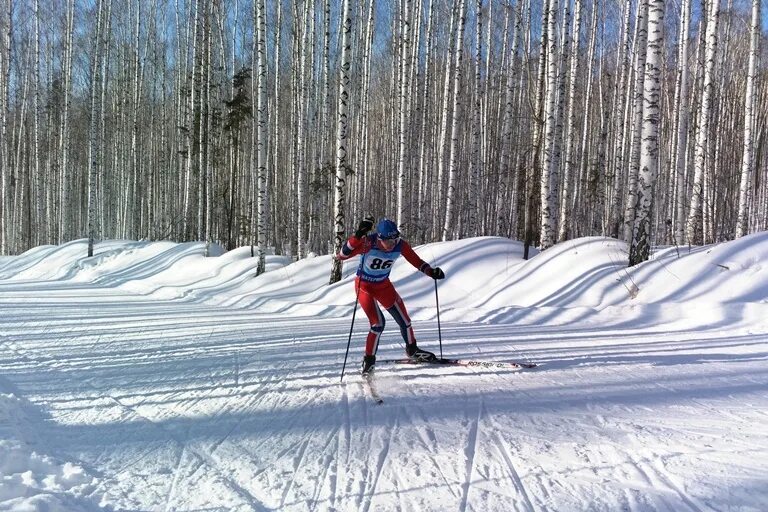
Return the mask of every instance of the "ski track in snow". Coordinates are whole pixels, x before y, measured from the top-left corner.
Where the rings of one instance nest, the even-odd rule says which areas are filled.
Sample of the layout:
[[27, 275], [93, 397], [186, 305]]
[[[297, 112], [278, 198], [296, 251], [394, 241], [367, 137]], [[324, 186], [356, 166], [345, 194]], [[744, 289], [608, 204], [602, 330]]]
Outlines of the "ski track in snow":
[[[380, 365], [374, 378], [385, 403], [375, 404], [357, 371], [367, 326], [357, 323], [343, 384], [338, 382], [350, 317], [326, 318], [255, 312], [251, 309], [200, 304], [187, 300], [156, 300], [116, 287], [83, 283], [0, 282], [0, 398], [13, 395], [38, 411], [41, 419], [0, 419], [0, 435], [56, 460], [77, 464], [96, 477], [93, 485], [69, 491], [85, 509], [295, 511], [561, 511], [604, 510], [697, 512], [732, 510], [755, 512], [768, 509], [768, 445], [765, 432], [768, 402], [767, 335], [752, 326], [720, 319], [707, 327], [685, 328], [677, 318], [624, 321], [598, 314], [552, 326], [550, 316], [521, 317], [513, 324], [442, 322], [445, 355], [482, 360], [532, 360], [542, 365], [532, 371], [471, 368]], [[381, 341], [380, 358], [402, 356], [397, 328], [389, 325]], [[422, 347], [436, 349], [437, 324], [430, 320], [413, 320]], [[0, 479], [0, 509], [5, 500]]]

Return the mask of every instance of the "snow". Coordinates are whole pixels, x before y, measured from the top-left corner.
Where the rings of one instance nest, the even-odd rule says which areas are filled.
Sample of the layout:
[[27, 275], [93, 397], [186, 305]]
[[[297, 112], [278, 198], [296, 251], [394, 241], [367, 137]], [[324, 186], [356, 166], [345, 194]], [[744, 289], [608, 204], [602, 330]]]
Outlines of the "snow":
[[[628, 270], [626, 244], [609, 238], [584, 238], [565, 242], [523, 261], [521, 243], [493, 236], [418, 246], [420, 257], [443, 268], [448, 277], [438, 284], [443, 355], [487, 361], [534, 361], [540, 366], [533, 370], [378, 365], [375, 379], [384, 404], [374, 404], [357, 373], [368, 323], [358, 310], [345, 379], [339, 381], [354, 304], [353, 274], [356, 262], [346, 262], [342, 282], [329, 286], [330, 256], [316, 256], [292, 263], [288, 257], [268, 255], [266, 273], [257, 277], [249, 247], [228, 251], [198, 243], [104, 241], [97, 245], [94, 257], [86, 258], [86, 240], [36, 248], [20, 256], [0, 258], [0, 510], [91, 511], [95, 510], [576, 511], [580, 510], [768, 511], [768, 232], [700, 248], [662, 248], [648, 262]], [[410, 312], [420, 347], [440, 351], [434, 283], [400, 259], [391, 275]], [[379, 358], [400, 358], [404, 352], [396, 325], [390, 320], [380, 343]]]

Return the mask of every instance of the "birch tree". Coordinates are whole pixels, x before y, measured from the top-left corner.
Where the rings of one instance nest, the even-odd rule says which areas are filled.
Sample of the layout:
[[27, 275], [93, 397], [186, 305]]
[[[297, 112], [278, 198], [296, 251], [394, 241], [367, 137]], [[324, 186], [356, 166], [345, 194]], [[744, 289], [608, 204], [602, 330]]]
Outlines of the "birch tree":
[[[532, 121], [534, 125], [529, 156], [528, 173], [525, 178], [524, 259], [528, 259], [530, 248], [534, 242], [535, 219], [541, 197], [540, 190], [536, 188], [540, 183], [542, 159], [542, 147], [544, 138], [546, 94], [547, 88], [547, 50], [549, 38], [549, 22], [551, 1], [547, 0], [543, 5], [542, 14], [542, 26], [539, 49], [537, 77], [533, 89], [535, 93], [532, 108]], [[528, 30], [528, 54], [531, 54], [531, 26]], [[529, 3], [528, 19], [532, 20]]]
[[544, 158], [540, 180], [540, 199], [541, 205], [540, 228], [540, 246], [543, 251], [555, 244], [555, 198], [552, 192], [552, 182], [556, 162], [554, 157], [555, 149], [555, 144], [557, 81], [557, 63], [556, 54], [557, 42], [556, 38], [557, 26], [557, 0], [549, 0], [546, 28], [547, 38], [546, 47], [541, 49], [546, 53], [547, 78], [544, 120]]
[[257, 271], [257, 275], [265, 272], [266, 268], [265, 260], [266, 256], [267, 220], [267, 157], [268, 139], [267, 126], [268, 120], [266, 110], [267, 106], [266, 23], [266, 10], [264, 0], [255, 0], [256, 6], [256, 48], [257, 84], [258, 94], [256, 118], [258, 136], [257, 141], [257, 201], [258, 243], [259, 249]]
[[406, 171], [408, 132], [408, 107], [409, 100], [408, 93], [410, 46], [410, 21], [411, 0], [404, 0], [401, 16], [400, 69], [399, 114], [400, 115], [399, 134], [399, 148], [397, 188], [397, 211], [396, 222], [402, 225], [404, 221], [404, 202]]
[[453, 227], [453, 215], [458, 167], [459, 121], [459, 115], [458, 111], [460, 102], [461, 70], [464, 28], [466, 20], [465, 4], [467, 0], [461, 0], [459, 6], [459, 14], [460, 20], [457, 29], [457, 37], [455, 49], [455, 62], [453, 92], [453, 107], [451, 121], [451, 136], [447, 192], [446, 196], [445, 219], [442, 231], [442, 240], [447, 241]]
[[651, 238], [651, 210], [654, 200], [654, 184], [658, 170], [659, 135], [661, 78], [663, 39], [664, 0], [650, 0], [648, 9], [647, 44], [647, 54], [643, 85], [643, 117], [638, 194], [638, 203], [629, 260], [631, 266], [647, 260], [650, 254]]
[[[334, 212], [335, 224], [335, 235], [334, 254], [339, 252], [345, 240], [345, 205], [347, 162], [348, 111], [351, 58], [351, 32], [352, 22], [349, 4], [349, 0], [343, 0], [342, 9], [342, 50], [340, 59], [338, 100], [337, 111], [337, 145], [335, 179]], [[341, 280], [342, 262], [334, 257], [330, 281], [330, 285]]]
[[632, 113], [631, 138], [629, 164], [629, 172], [624, 217], [624, 239], [627, 243], [631, 243], [634, 231], [637, 205], [637, 183], [640, 167], [642, 137], [644, 98], [644, 73], [647, 51], [647, 20], [649, 0], [639, 0], [637, 11], [637, 20], [635, 44], [635, 62]]
[[445, 150], [447, 143], [448, 131], [451, 124], [451, 108], [453, 97], [451, 93], [454, 80], [452, 75], [456, 70], [454, 54], [456, 50], [456, 32], [459, 28], [459, 19], [463, 19], [463, 8], [461, 11], [456, 4], [452, 4], [451, 15], [448, 33], [448, 44], [443, 85], [442, 102], [440, 113], [440, 132], [436, 150], [438, 173], [433, 193], [435, 196], [432, 202], [432, 217], [436, 220], [433, 224], [436, 235], [443, 230], [438, 226], [443, 204], [444, 197], [443, 186], [446, 169], [448, 163]]
[[477, 0], [476, 4], [475, 35], [475, 53], [473, 61], [474, 67], [474, 105], [472, 113], [471, 138], [471, 148], [469, 164], [469, 171], [471, 182], [470, 189], [475, 192], [470, 192], [469, 221], [468, 231], [471, 236], [477, 236], [479, 227], [479, 203], [481, 192], [480, 177], [482, 164], [481, 149], [482, 104], [481, 87], [482, 30], [482, 0]]
[[750, 49], [746, 89], [745, 94], [744, 125], [744, 137], [737, 219], [735, 237], [740, 238], [748, 232], [748, 218], [749, 196], [752, 182], [751, 177], [754, 165], [754, 142], [753, 132], [755, 125], [755, 103], [756, 99], [755, 84], [757, 77], [757, 60], [759, 52], [760, 30], [760, 0], [753, 0], [752, 7]]
[[10, 108], [10, 73], [11, 63], [12, 15], [12, 0], [7, 0], [2, 10], [2, 18], [5, 18], [6, 25], [3, 30], [2, 39], [4, 44], [0, 48], [0, 90], [0, 254], [8, 254], [8, 242], [7, 238], [8, 228], [7, 220], [10, 216], [9, 199], [9, 177], [10, 173], [8, 135], [8, 119]]
[[579, 56], [579, 44], [582, 13], [582, 0], [575, 0], [573, 26], [571, 41], [568, 80], [568, 105], [565, 128], [566, 134], [562, 192], [561, 196], [560, 205], [558, 241], [562, 242], [567, 239], [571, 220], [569, 212], [574, 162], [573, 161], [574, 156], [573, 152], [576, 132], [575, 116], [576, 104], [577, 82], [580, 61]]
[[[623, 8], [623, 19], [621, 31], [621, 42], [619, 46], [616, 66], [619, 70], [619, 77], [615, 84], [614, 93], [614, 129], [611, 164], [612, 170], [610, 174], [613, 181], [612, 198], [609, 204], [607, 213], [608, 223], [607, 231], [611, 236], [619, 237], [621, 218], [622, 197], [625, 172], [625, 144], [627, 137], [626, 120], [630, 114], [631, 97], [627, 93], [627, 86], [630, 80], [630, 47], [629, 38], [631, 18], [631, 2], [625, 2]], [[623, 106], [620, 100], [624, 101]]]
[[96, 221], [97, 208], [96, 201], [96, 192], [98, 172], [100, 161], [98, 135], [98, 123], [99, 119], [97, 109], [99, 87], [101, 79], [101, 59], [102, 53], [101, 36], [102, 25], [104, 21], [104, 0], [99, 0], [97, 6], [97, 19], [93, 41], [93, 53], [91, 61], [90, 108], [88, 159], [88, 224], [87, 228], [88, 236], [88, 245], [87, 256], [92, 258], [93, 254], [97, 228]]
[[[41, 178], [41, 147], [40, 127], [41, 119], [41, 78], [40, 67], [41, 63], [40, 52], [40, 12], [39, 0], [34, 0], [34, 74], [33, 123], [33, 147], [34, 155], [33, 174], [34, 180], [38, 181], [38, 186], [33, 187], [36, 189], [42, 189]], [[34, 245], [38, 245], [45, 230], [46, 219], [42, 210], [42, 205], [38, 195], [36, 193], [36, 214], [40, 227], [34, 231], [35, 235], [31, 241]]]
[[706, 49], [703, 74], [703, 88], [699, 108], [699, 118], [695, 146], [693, 191], [690, 200], [690, 208], [687, 221], [686, 236], [689, 244], [703, 244], [703, 194], [705, 175], [705, 168], [708, 149], [710, 120], [715, 81], [715, 65], [717, 53], [718, 38], [719, 0], [709, 0], [709, 5], [706, 17]]
[[674, 175], [676, 183], [675, 187], [676, 191], [675, 228], [675, 243], [679, 244], [684, 240], [685, 214], [685, 173], [688, 148], [689, 117], [688, 90], [689, 83], [688, 58], [688, 46], [691, 12], [691, 0], [683, 0], [681, 13], [680, 36], [680, 47], [677, 71], [677, 91], [675, 105], [675, 120], [677, 128], [675, 135]]

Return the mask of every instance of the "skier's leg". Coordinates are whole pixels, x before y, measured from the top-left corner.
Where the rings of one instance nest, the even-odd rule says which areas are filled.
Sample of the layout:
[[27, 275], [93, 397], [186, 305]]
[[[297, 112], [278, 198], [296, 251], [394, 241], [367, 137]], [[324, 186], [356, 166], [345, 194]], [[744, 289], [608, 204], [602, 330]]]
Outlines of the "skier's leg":
[[410, 318], [401, 297], [395, 292], [395, 300], [391, 307], [387, 308], [388, 311], [399, 325], [403, 339], [407, 346], [414, 345], [415, 347], [416, 341]]
[[406, 352], [410, 358], [420, 360], [434, 360], [436, 356], [432, 353], [421, 349], [417, 346], [415, 336], [407, 310], [402, 299], [391, 284], [388, 282], [389, 285], [379, 294], [377, 294], [377, 298], [392, 316], [398, 324], [400, 328], [402, 336], [406, 344]]
[[369, 320], [370, 325], [370, 329], [366, 339], [366, 347], [365, 352], [366, 356], [373, 356], [377, 351], [379, 340], [385, 326], [385, 319], [383, 314], [376, 301], [375, 297], [364, 287], [361, 287], [359, 295], [359, 302]]

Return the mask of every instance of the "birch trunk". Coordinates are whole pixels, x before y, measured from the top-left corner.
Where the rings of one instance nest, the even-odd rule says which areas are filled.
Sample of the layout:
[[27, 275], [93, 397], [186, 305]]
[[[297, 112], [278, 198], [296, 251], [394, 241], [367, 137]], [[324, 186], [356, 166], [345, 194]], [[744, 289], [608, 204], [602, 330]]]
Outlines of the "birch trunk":
[[556, 205], [555, 198], [552, 192], [552, 179], [555, 169], [556, 162], [554, 156], [555, 149], [556, 127], [557, 69], [558, 62], [556, 57], [557, 41], [556, 35], [557, 27], [557, 0], [549, 0], [546, 30], [547, 34], [547, 41], [546, 48], [541, 50], [546, 52], [547, 79], [544, 121], [544, 160], [540, 180], [540, 199], [541, 203], [540, 230], [540, 249], [544, 250], [554, 245], [555, 237], [554, 213]]
[[365, 185], [369, 176], [369, 164], [370, 160], [369, 151], [370, 140], [369, 135], [370, 104], [369, 100], [370, 90], [373, 40], [374, 28], [375, 0], [369, 0], [363, 58], [363, 75], [361, 85], [361, 103], [360, 120], [361, 142], [356, 154], [358, 163], [355, 168], [357, 175], [355, 183], [358, 202], [356, 206], [359, 211], [368, 211], [368, 200], [365, 194], [366, 189]]
[[194, 26], [192, 40], [192, 49], [191, 60], [192, 70], [189, 82], [190, 94], [187, 110], [187, 148], [186, 177], [184, 187], [183, 214], [182, 212], [183, 222], [182, 231], [185, 238], [191, 237], [192, 229], [191, 225], [193, 186], [195, 175], [195, 171], [197, 140], [196, 136], [198, 124], [196, 117], [199, 92], [199, 68], [198, 64], [200, 44], [199, 40], [201, 32], [200, 28], [201, 18], [200, 14], [201, 0], [194, 0]]
[[[349, 0], [343, 0], [342, 9], [342, 37], [341, 48], [337, 113], [338, 118], [337, 125], [337, 145], [335, 179], [334, 212], [335, 222], [335, 235], [334, 254], [339, 252], [345, 240], [345, 207], [347, 156], [348, 111], [351, 58], [351, 32], [352, 22], [350, 11]], [[330, 281], [330, 285], [341, 280], [342, 262], [334, 257]]]
[[681, 15], [680, 42], [680, 51], [677, 74], [678, 88], [679, 92], [677, 101], [675, 102], [677, 130], [675, 136], [674, 175], [676, 183], [675, 236], [675, 243], [680, 244], [684, 241], [685, 213], [685, 171], [687, 162], [689, 121], [688, 89], [689, 75], [687, 61], [688, 57], [690, 21], [691, 15], [691, 0], [683, 0]]
[[664, 0], [651, 0], [648, 8], [647, 45], [647, 56], [644, 76], [643, 97], [643, 117], [638, 196], [638, 204], [629, 260], [630, 266], [649, 260], [651, 241], [651, 211], [654, 201], [653, 190], [658, 168], [660, 105], [662, 52], [663, 42]]
[[308, 207], [306, 184], [305, 139], [306, 125], [304, 119], [306, 108], [308, 102], [307, 81], [305, 75], [309, 72], [308, 57], [310, 43], [308, 25], [310, 2], [306, 2], [303, 16], [298, 24], [301, 28], [298, 36], [302, 41], [298, 55], [299, 71], [297, 78], [297, 114], [295, 123], [297, 127], [296, 148], [296, 171], [297, 175], [296, 196], [297, 219], [296, 223], [297, 235], [297, 256], [300, 260], [305, 256], [306, 242], [306, 225], [308, 221], [307, 211]]
[[418, 170], [419, 178], [416, 207], [419, 212], [425, 207], [427, 193], [427, 162], [431, 161], [429, 151], [434, 149], [434, 124], [431, 120], [430, 115], [437, 110], [432, 108], [432, 103], [429, 99], [431, 90], [433, 51], [433, 31], [434, 9], [435, 0], [429, 0], [427, 28], [425, 47], [425, 65], [423, 87], [421, 96], [423, 103], [422, 108], [421, 129], [422, 133], [419, 154], [419, 165]]
[[461, 67], [463, 50], [463, 43], [464, 27], [466, 20], [465, 4], [467, 0], [461, 0], [459, 6], [459, 12], [460, 20], [457, 29], [457, 40], [455, 48], [455, 62], [453, 92], [453, 106], [451, 118], [451, 137], [449, 167], [448, 186], [446, 194], [446, 207], [445, 220], [442, 231], [442, 240], [447, 241], [450, 233], [453, 228], [453, 215], [456, 187], [456, 178], [458, 170], [459, 118], [458, 111], [460, 104]]
[[12, 0], [6, 0], [2, 15], [7, 15], [7, 25], [3, 35], [3, 45], [0, 49], [1, 54], [0, 59], [0, 96], [0, 254], [8, 254], [8, 237], [9, 227], [6, 219], [10, 218], [10, 210], [8, 206], [10, 201], [9, 180], [10, 175], [8, 133], [8, 120], [10, 109], [10, 81], [12, 25]]
[[[547, 63], [546, 59], [548, 43], [548, 30], [544, 28], [541, 32], [536, 85], [534, 89], [536, 93], [533, 109], [533, 119], [534, 127], [530, 152], [530, 164], [528, 170], [528, 174], [525, 178], [525, 222], [524, 259], [528, 260], [530, 248], [534, 242], [534, 221], [538, 207], [537, 200], [537, 189], [536, 185], [541, 175], [541, 153], [544, 130], [544, 116], [546, 93]], [[547, 0], [544, 6], [542, 14], [542, 28], [547, 27], [550, 14], [549, 10], [550, 2]], [[529, 49], [532, 37], [529, 34]], [[528, 18], [532, 19], [530, 9]]]
[[257, 80], [258, 84], [257, 119], [257, 173], [256, 180], [258, 185], [257, 189], [258, 197], [257, 201], [258, 239], [259, 254], [258, 256], [257, 275], [264, 273], [266, 269], [265, 259], [266, 253], [267, 221], [267, 162], [268, 134], [267, 100], [266, 29], [266, 10], [264, 0], [256, 0], [257, 45]]
[[571, 219], [570, 202], [573, 175], [574, 171], [573, 152], [576, 131], [575, 116], [577, 81], [579, 70], [579, 47], [582, 10], [582, 0], [575, 0], [573, 28], [571, 39], [568, 94], [568, 108], [566, 116], [566, 133], [562, 191], [560, 205], [558, 241], [563, 242], [569, 237]]
[[629, 164], [628, 186], [624, 217], [624, 240], [630, 244], [633, 238], [637, 205], [637, 184], [640, 166], [641, 134], [643, 123], [643, 111], [644, 103], [643, 86], [645, 77], [644, 73], [647, 49], [647, 26], [648, 0], [641, 0], [638, 5], [637, 26], [635, 45], [636, 50], [635, 63], [635, 80], [632, 95], [633, 99], [631, 137]]
[[471, 182], [468, 188], [470, 198], [468, 235], [477, 237], [479, 228], [479, 203], [481, 192], [480, 178], [482, 161], [481, 156], [482, 97], [481, 90], [482, 27], [482, 0], [477, 0], [476, 7], [474, 73], [474, 106], [472, 116], [472, 124], [471, 151], [469, 163], [469, 171]]
[[[624, 169], [625, 156], [624, 146], [626, 138], [626, 120], [629, 114], [630, 100], [627, 96], [627, 85], [630, 79], [630, 58], [629, 37], [631, 17], [631, 2], [626, 2], [624, 5], [621, 41], [617, 61], [617, 68], [620, 68], [620, 75], [614, 91], [614, 131], [612, 149], [613, 155], [611, 161], [613, 170], [611, 174], [613, 180], [612, 197], [609, 207], [608, 218], [608, 235], [618, 238], [620, 229], [621, 217], [622, 195], [625, 174]], [[620, 101], [625, 98], [623, 105]]]
[[745, 98], [744, 123], [744, 137], [740, 187], [735, 237], [739, 238], [747, 234], [749, 229], [748, 216], [751, 176], [754, 166], [754, 143], [753, 132], [755, 124], [755, 83], [757, 79], [757, 58], [759, 54], [760, 26], [760, 0], [753, 0], [752, 11], [750, 50]]
[[100, 160], [98, 153], [98, 124], [99, 118], [97, 113], [99, 84], [101, 80], [101, 33], [103, 21], [104, 0], [98, 0], [97, 19], [91, 64], [90, 111], [88, 155], [88, 215], [87, 227], [88, 237], [88, 249], [87, 255], [90, 259], [93, 255], [96, 233], [96, 194], [98, 171]]
[[704, 67], [703, 87], [699, 109], [699, 120], [695, 146], [693, 191], [690, 200], [690, 209], [687, 221], [686, 236], [689, 244], [696, 245], [703, 243], [703, 197], [705, 177], [705, 168], [708, 150], [710, 120], [715, 81], [715, 64], [717, 52], [719, 11], [719, 0], [709, 0], [709, 7], [706, 18], [706, 51]]
[[[330, 36], [331, 24], [330, 22], [331, 12], [330, 0], [324, 0], [323, 11], [323, 42], [322, 65], [323, 72], [322, 81], [322, 114], [321, 119], [322, 127], [321, 129], [323, 134], [328, 133], [330, 129], [329, 123], [330, 119]], [[325, 137], [322, 137], [321, 142], [320, 166], [325, 165], [326, 160], [326, 150]]]
[[454, 3], [452, 11], [448, 34], [449, 34], [448, 50], [445, 68], [445, 77], [443, 85], [442, 104], [440, 122], [440, 133], [436, 151], [438, 172], [435, 187], [433, 192], [432, 213], [435, 236], [437, 235], [439, 223], [441, 219], [441, 208], [444, 196], [443, 189], [443, 184], [447, 165], [446, 154], [447, 135], [451, 117], [451, 101], [453, 97], [451, 93], [453, 80], [456, 40], [455, 32], [458, 28], [458, 17], [463, 15], [463, 9], [461, 12]]
[[411, 0], [403, 0], [403, 10], [401, 14], [400, 73], [399, 110], [400, 118], [399, 131], [398, 172], [397, 185], [396, 222], [401, 225], [404, 223], [404, 202], [406, 171], [408, 129], [408, 93], [410, 46], [410, 21]]

